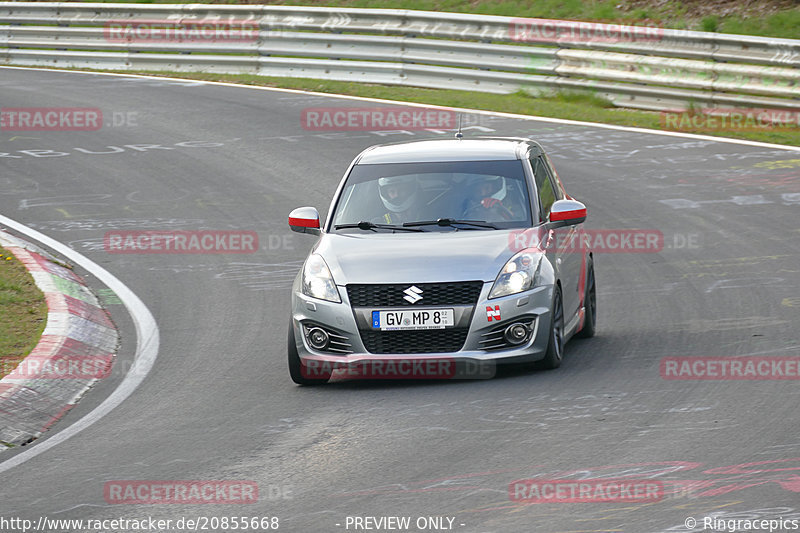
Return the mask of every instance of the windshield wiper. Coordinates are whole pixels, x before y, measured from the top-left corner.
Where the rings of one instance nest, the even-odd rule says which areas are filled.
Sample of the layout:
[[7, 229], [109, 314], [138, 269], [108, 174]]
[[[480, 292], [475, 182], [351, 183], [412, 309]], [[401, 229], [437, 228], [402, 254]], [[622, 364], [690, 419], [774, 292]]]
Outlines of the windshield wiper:
[[470, 220], [461, 220], [450, 218], [440, 218], [440, 219], [429, 221], [421, 221], [404, 223], [403, 226], [409, 227], [413, 227], [433, 225], [444, 226], [442, 227], [452, 226], [457, 230], [458, 228], [452, 225], [456, 224], [474, 227], [492, 229], [500, 229], [495, 225], [486, 221]]
[[347, 224], [338, 224], [333, 227], [337, 230], [341, 229], [356, 228], [363, 230], [388, 229], [394, 230], [418, 232], [425, 231], [419, 228], [387, 224], [378, 224], [367, 221], [361, 221], [357, 223]]

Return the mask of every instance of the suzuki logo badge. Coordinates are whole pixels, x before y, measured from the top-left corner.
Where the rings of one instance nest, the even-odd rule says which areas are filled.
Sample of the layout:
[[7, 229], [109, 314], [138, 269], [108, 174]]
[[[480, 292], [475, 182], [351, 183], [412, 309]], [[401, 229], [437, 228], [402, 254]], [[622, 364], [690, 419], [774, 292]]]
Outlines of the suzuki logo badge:
[[409, 303], [413, 304], [419, 301], [423, 298], [421, 295], [424, 292], [416, 286], [412, 286], [403, 291], [406, 296], [404, 296], [404, 300], [408, 301]]

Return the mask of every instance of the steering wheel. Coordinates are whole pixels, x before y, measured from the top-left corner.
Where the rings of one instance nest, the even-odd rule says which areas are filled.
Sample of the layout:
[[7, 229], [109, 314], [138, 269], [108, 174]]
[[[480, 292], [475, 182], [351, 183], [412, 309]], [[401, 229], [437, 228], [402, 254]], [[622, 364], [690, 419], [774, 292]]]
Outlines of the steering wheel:
[[[463, 214], [464, 219], [486, 220], [490, 222], [494, 219], [494, 221], [503, 220], [513, 220], [514, 216], [512, 212], [502, 204], [499, 200], [492, 198], [485, 198], [478, 204], [468, 207]], [[487, 214], [498, 215], [488, 219]]]

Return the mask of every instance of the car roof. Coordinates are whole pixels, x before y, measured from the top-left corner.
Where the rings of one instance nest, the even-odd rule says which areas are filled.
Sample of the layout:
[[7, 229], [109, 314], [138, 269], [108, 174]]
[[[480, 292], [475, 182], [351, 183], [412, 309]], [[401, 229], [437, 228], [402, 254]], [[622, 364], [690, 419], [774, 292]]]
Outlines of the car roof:
[[539, 144], [529, 139], [521, 138], [489, 137], [475, 137], [477, 138], [447, 139], [439, 139], [401, 142], [374, 146], [363, 151], [356, 160], [355, 164], [371, 164], [417, 162], [474, 161], [503, 160], [515, 160], [523, 158], [530, 151], [537, 155], [544, 152]]

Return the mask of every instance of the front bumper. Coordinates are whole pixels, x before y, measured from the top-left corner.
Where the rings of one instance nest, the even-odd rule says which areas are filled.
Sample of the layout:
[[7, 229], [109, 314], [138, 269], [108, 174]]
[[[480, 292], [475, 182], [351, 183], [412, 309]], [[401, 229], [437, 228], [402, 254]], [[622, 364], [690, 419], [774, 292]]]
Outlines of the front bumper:
[[[488, 295], [493, 283], [483, 283], [476, 305], [440, 305], [436, 307], [455, 307], [456, 324], [466, 333], [459, 349], [439, 351], [421, 348], [429, 338], [432, 346], [437, 344], [436, 335], [443, 336], [443, 330], [427, 330], [417, 336], [414, 346], [404, 345], [404, 350], [396, 353], [374, 353], [375, 342], [364, 342], [377, 333], [366, 318], [373, 308], [352, 308], [345, 286], [338, 287], [342, 303], [336, 303], [315, 299], [302, 294], [298, 277], [295, 281], [292, 298], [292, 325], [298, 353], [303, 365], [347, 370], [368, 368], [375, 372], [378, 363], [383, 363], [382, 368], [404, 369], [417, 376], [420, 361], [452, 363], [457, 375], [467, 377], [487, 377], [494, 365], [506, 363], [528, 363], [544, 358], [549, 340], [553, 285], [542, 285], [522, 293], [489, 300]], [[511, 345], [502, 341], [502, 332], [507, 326], [519, 322], [530, 324], [530, 332], [523, 344]], [[336, 343], [323, 350], [312, 348], [307, 335], [309, 328], [321, 327], [336, 338]], [[415, 310], [425, 310], [425, 306], [414, 306]]]

